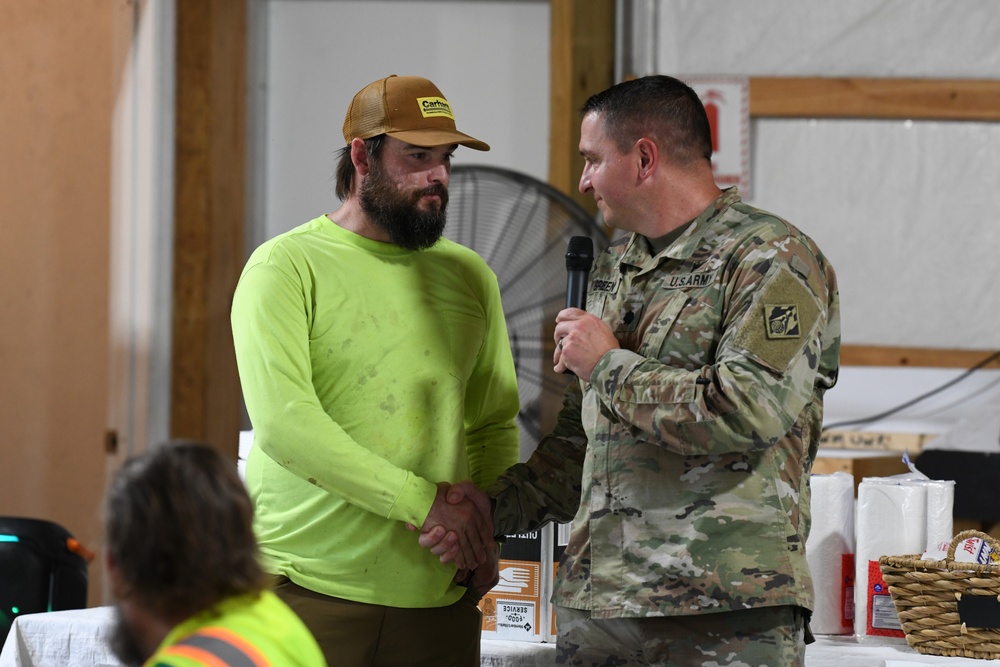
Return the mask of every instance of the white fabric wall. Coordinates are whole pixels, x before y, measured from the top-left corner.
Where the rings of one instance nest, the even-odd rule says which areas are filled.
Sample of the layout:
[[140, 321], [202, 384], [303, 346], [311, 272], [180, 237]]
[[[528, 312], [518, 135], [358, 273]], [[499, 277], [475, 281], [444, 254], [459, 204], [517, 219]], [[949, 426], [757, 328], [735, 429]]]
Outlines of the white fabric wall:
[[115, 37], [119, 48], [127, 52], [119, 80], [112, 124], [111, 260], [110, 271], [110, 390], [107, 427], [117, 430], [121, 456], [132, 455], [167, 439], [170, 431], [171, 305], [172, 296], [174, 169], [173, 155], [175, 31], [174, 0], [152, 0], [141, 6], [133, 4], [122, 10], [132, 21], [119, 23], [132, 29]]
[[[752, 122], [751, 203], [781, 215], [812, 235], [832, 260], [840, 276], [843, 307], [844, 343], [993, 350], [1000, 340], [1000, 282], [996, 271], [1000, 234], [1000, 123], [813, 119], [762, 119]], [[803, 3], [780, 0], [671, 0], [657, 3], [656, 70], [682, 78], [697, 75], [954, 78], [1000, 79], [1000, 13], [992, 0], [944, 3], [927, 0], [843, 0]]]
[[337, 151], [345, 145], [341, 127], [352, 95], [369, 83], [390, 74], [425, 76], [435, 82], [453, 106], [459, 129], [492, 145], [488, 153], [460, 147], [453, 164], [484, 164], [514, 169], [545, 180], [547, 176], [549, 107], [549, 4], [540, 0], [413, 1], [409, 0], [255, 0], [263, 6], [255, 49], [259, 68], [255, 100], [257, 145], [253, 181], [258, 189], [256, 207], [264, 210], [258, 242], [338, 207], [333, 178]]
[[[833, 261], [841, 279], [844, 343], [974, 349], [994, 349], [1000, 336], [1000, 312], [994, 254], [1000, 243], [1000, 123], [813, 119], [762, 119], [752, 122], [752, 203], [781, 215], [814, 236]], [[493, 144], [489, 154], [461, 148], [455, 163], [493, 164], [547, 179], [549, 103], [549, 11], [548, 2], [501, 0], [256, 0], [266, 8], [256, 50], [264, 55], [257, 80], [254, 191], [255, 243], [336, 207], [332, 175], [344, 111], [354, 91], [388, 73], [427, 75], [439, 85], [455, 107], [460, 128]], [[649, 0], [657, 29], [642, 31], [654, 70], [683, 77], [700, 75], [1000, 78], [1000, 15], [993, 0], [963, 0], [961, 4], [919, 0], [844, 0], [802, 3], [786, 0]], [[645, 20], [651, 15], [640, 7], [635, 14]]]
[[[1000, 244], [1000, 123], [805, 119], [762, 119], [752, 122], [751, 203], [783, 216], [813, 236], [833, 261], [841, 280], [844, 344], [995, 350], [1000, 340], [1000, 302], [995, 257]], [[491, 153], [460, 149], [455, 164], [487, 164], [510, 168], [547, 180], [549, 129], [549, 3], [542, 0], [253, 0], [258, 13], [254, 52], [256, 75], [251, 118], [253, 244], [336, 207], [332, 176], [344, 111], [354, 91], [388, 73], [425, 75], [436, 82], [455, 107], [459, 128], [492, 144]], [[635, 45], [649, 71], [687, 77], [703, 75], [1000, 78], [1000, 13], [994, 0], [966, 0], [948, 3], [926, 0], [635, 0], [634, 15], [644, 23], [633, 36], [654, 42]], [[932, 388], [937, 376], [916, 382], [889, 369], [858, 375], [844, 368], [841, 385], [827, 397], [828, 421], [872, 415]], [[984, 409], [951, 393], [934, 403], [917, 405], [889, 425], [894, 430], [939, 431]]]

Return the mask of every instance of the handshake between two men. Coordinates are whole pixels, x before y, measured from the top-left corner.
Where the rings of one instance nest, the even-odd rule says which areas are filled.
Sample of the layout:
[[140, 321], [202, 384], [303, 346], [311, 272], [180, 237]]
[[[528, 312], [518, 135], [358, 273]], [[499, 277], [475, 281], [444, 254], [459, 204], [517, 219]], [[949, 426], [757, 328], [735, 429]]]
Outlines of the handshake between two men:
[[[469, 480], [451, 485], [445, 482], [439, 482], [437, 495], [420, 531], [418, 542], [437, 556], [442, 563], [454, 562], [458, 569], [455, 580], [471, 588], [477, 597], [481, 597], [497, 584], [499, 577], [498, 563], [500, 546], [496, 543], [492, 513], [492, 500]], [[416, 531], [417, 527], [410, 525], [411, 530]]]

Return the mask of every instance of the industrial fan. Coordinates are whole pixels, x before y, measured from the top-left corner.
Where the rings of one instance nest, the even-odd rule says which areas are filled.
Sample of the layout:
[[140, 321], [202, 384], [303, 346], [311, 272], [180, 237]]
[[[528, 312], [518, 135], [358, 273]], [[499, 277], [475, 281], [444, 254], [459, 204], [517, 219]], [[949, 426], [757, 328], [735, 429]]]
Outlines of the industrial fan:
[[519, 427], [521, 460], [525, 460], [553, 424], [561, 403], [562, 392], [571, 376], [557, 374], [552, 369], [553, 342], [552, 333], [556, 314], [565, 307], [567, 284], [566, 253], [569, 240], [576, 235], [593, 239], [595, 256], [607, 246], [608, 238], [602, 226], [576, 202], [547, 184], [525, 174], [490, 166], [456, 166], [452, 168], [449, 190], [449, 213], [445, 236], [476, 251], [497, 275], [517, 374], [520, 399]]

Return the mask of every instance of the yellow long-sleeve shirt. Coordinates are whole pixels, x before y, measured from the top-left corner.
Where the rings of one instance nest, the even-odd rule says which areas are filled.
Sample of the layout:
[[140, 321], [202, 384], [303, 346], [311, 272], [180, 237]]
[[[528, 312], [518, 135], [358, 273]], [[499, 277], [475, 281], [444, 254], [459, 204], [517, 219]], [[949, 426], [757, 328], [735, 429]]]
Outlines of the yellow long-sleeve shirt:
[[515, 421], [519, 404], [514, 368], [495, 275], [475, 252], [444, 239], [425, 251], [411, 251], [355, 235], [322, 216], [260, 246], [249, 259], [234, 296], [232, 325], [242, 387], [255, 438], [245, 472], [256, 512], [255, 525], [267, 569], [319, 593], [369, 603], [403, 607], [433, 607], [454, 603], [465, 590], [452, 584], [454, 570], [421, 547], [405, 523], [422, 525], [436, 493], [435, 482], [469, 479], [485, 487], [518, 458], [518, 435]]

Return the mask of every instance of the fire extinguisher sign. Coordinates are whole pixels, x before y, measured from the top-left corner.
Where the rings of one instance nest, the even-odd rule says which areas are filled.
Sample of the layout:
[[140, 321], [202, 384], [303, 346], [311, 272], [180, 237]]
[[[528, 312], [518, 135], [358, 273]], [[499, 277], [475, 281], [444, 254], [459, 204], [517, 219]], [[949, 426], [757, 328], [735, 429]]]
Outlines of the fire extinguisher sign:
[[749, 82], [748, 78], [730, 77], [698, 77], [685, 80], [699, 96], [705, 107], [711, 127], [713, 150], [712, 164], [716, 182], [722, 189], [737, 185], [745, 201], [750, 197], [749, 158]]

